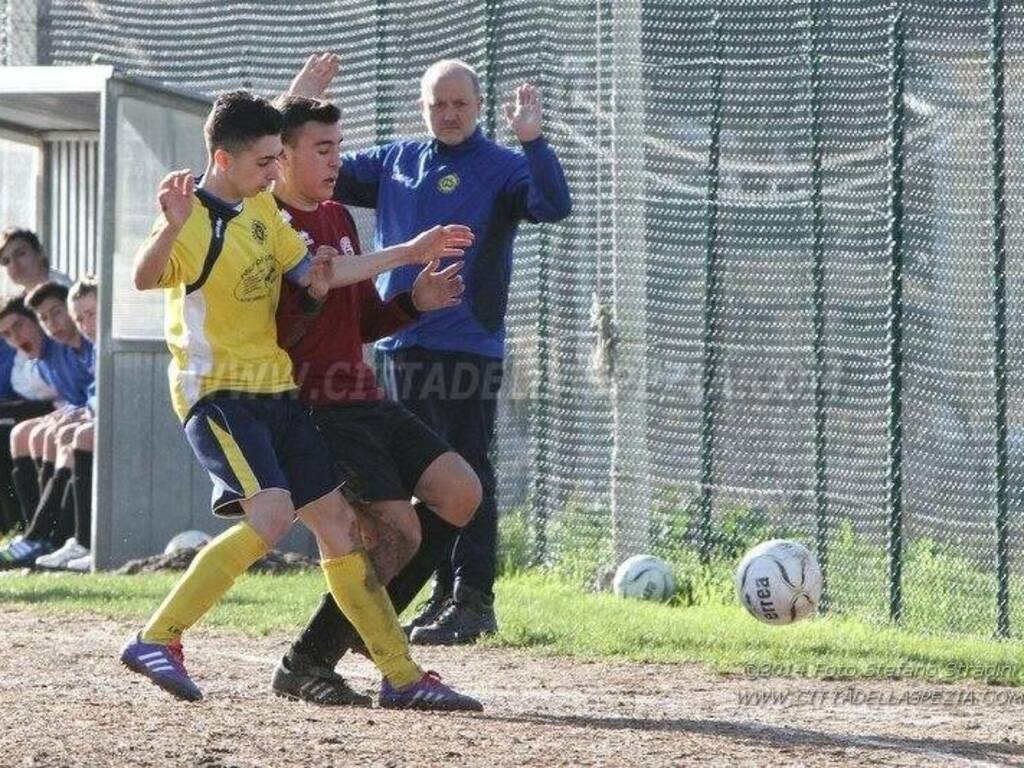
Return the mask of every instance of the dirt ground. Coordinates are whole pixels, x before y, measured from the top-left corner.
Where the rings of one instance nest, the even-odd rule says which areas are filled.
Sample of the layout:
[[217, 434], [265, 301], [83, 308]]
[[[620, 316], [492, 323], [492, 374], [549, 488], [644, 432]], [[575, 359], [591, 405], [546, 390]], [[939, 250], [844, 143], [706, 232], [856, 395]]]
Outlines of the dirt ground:
[[[4, 605], [0, 633], [0, 766], [201, 766], [205, 768], [236, 766], [499, 766], [864, 765], [1024, 765], [1024, 691], [975, 685], [947, 686], [897, 681], [838, 682], [720, 677], [697, 666], [580, 662], [491, 649], [418, 649], [417, 658], [451, 682], [486, 701], [484, 714], [453, 715], [325, 708], [273, 698], [268, 689], [269, 674], [288, 637], [249, 639], [198, 628], [188, 639], [186, 651], [190, 671], [207, 695], [201, 704], [181, 704], [119, 665], [115, 657], [131, 626], [101, 619], [42, 616]], [[361, 688], [376, 686], [371, 665], [359, 658], [344, 661], [340, 670]], [[741, 697], [784, 693], [793, 697], [790, 701], [751, 703]]]

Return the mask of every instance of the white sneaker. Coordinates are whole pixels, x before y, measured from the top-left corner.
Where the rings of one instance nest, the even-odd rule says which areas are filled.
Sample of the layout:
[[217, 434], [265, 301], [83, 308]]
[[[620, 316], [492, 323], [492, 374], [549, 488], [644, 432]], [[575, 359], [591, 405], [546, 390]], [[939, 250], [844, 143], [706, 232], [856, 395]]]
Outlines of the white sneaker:
[[71, 560], [78, 559], [89, 553], [88, 550], [77, 542], [76, 538], [70, 537], [61, 548], [50, 554], [42, 556], [36, 559], [35, 563], [36, 567], [46, 569], [64, 569]]
[[91, 552], [87, 550], [85, 555], [79, 558], [74, 559], [68, 562], [65, 566], [66, 570], [74, 572], [86, 573], [91, 570], [92, 562], [92, 557]]

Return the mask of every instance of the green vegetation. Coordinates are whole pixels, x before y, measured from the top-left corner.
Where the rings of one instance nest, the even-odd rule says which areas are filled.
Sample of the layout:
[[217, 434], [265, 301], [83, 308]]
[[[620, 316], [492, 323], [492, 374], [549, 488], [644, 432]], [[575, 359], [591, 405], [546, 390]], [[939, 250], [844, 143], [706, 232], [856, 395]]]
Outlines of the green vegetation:
[[[699, 511], [697, 499], [684, 497], [677, 489], [663, 488], [656, 491], [649, 520], [650, 552], [665, 559], [674, 569], [678, 591], [673, 603], [683, 606], [729, 606], [734, 604], [733, 571], [745, 550], [769, 538], [794, 538], [812, 546], [814, 534], [772, 523], [764, 509], [736, 506], [716, 510], [711, 533], [711, 560], [707, 565], [699, 563]], [[918, 538], [906, 543], [903, 556], [903, 629], [924, 632], [992, 635], [996, 625], [996, 577], [994, 563], [969, 559], [961, 542], [956, 545]], [[829, 534], [828, 600], [837, 613], [884, 625], [888, 619], [887, 543], [884, 528], [867, 526], [856, 529], [849, 520], [836, 520]], [[607, 586], [614, 563], [611, 511], [573, 499], [548, 523], [545, 571], [583, 589], [594, 590], [598, 585]], [[517, 510], [501, 519], [501, 542], [513, 542], [501, 562], [505, 574], [520, 573], [532, 563], [534, 529], [525, 512]], [[1010, 576], [1011, 618], [1017, 631], [1024, 626], [1024, 576]]]
[[[705, 663], [719, 672], [852, 678], [900, 676], [940, 680], [972, 679], [1009, 684], [1024, 684], [1024, 642], [993, 640], [995, 576], [954, 548], [919, 538], [906, 546], [904, 566], [904, 619], [898, 629], [887, 622], [887, 588], [884, 532], [857, 531], [848, 521], [836, 526], [831, 535], [829, 593], [835, 612], [790, 627], [774, 628], [758, 624], [737, 605], [732, 584], [734, 564], [749, 546], [777, 535], [809, 540], [798, 532], [774, 527], [760, 510], [736, 507], [716, 513], [710, 564], [702, 565], [696, 557], [699, 529], [696, 505], [669, 490], [658, 493], [650, 520], [651, 551], [672, 563], [679, 591], [669, 605], [624, 601], [595, 588], [609, 576], [614, 561], [610, 510], [572, 500], [545, 526], [545, 561], [538, 566], [537, 525], [525, 508], [502, 515], [499, 596], [501, 633], [487, 642], [494, 646], [529, 649], [541, 653], [651, 661]], [[0, 602], [46, 613], [89, 613], [139, 623], [167, 593], [177, 574], [135, 576], [85, 575], [0, 575]], [[248, 575], [207, 618], [205, 625], [248, 634], [293, 633], [315, 608], [324, 585], [318, 571], [280, 576]], [[1012, 577], [1013, 606], [1024, 606], [1024, 580]]]
[[[1007, 684], [1024, 684], [1024, 645], [975, 637], [949, 637], [890, 628], [854, 618], [827, 617], [780, 629], [759, 624], [733, 603], [686, 606], [629, 602], [610, 595], [587, 593], [563, 577], [534, 570], [502, 578], [497, 586], [502, 633], [488, 641], [489, 645], [588, 658], [610, 657], [640, 661], [705, 663], [718, 672], [844, 678], [904, 676], [940, 680], [974, 679]], [[8, 574], [0, 579], [0, 603], [49, 614], [88, 613], [138, 623], [154, 608], [177, 576], [173, 574], [135, 576], [38, 574], [32, 575]], [[315, 607], [323, 585], [319, 572], [279, 576], [257, 575], [246, 576], [205, 621], [205, 625], [247, 634], [293, 633]]]

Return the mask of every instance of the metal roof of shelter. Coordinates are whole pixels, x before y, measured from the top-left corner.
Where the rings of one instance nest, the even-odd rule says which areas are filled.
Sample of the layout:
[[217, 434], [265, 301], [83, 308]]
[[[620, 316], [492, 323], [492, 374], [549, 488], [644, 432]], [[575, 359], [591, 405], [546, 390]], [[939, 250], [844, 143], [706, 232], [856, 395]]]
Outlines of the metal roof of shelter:
[[126, 75], [109, 66], [91, 66], [28, 66], [0, 67], [0, 127], [35, 134], [61, 130], [98, 130], [101, 116], [101, 96], [111, 82], [146, 91], [150, 97], [163, 95], [169, 100], [185, 99], [207, 107], [211, 101], [201, 94], [171, 87], [147, 78]]

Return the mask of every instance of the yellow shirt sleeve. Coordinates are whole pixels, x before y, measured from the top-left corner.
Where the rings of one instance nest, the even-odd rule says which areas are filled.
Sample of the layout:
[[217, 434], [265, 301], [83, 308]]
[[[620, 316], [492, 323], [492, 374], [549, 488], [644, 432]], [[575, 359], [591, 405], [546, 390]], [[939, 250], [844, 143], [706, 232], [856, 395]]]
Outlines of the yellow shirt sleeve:
[[[197, 223], [195, 208], [200, 207], [196, 204], [190, 217], [174, 242], [169, 259], [160, 277], [158, 285], [163, 288], [170, 288], [175, 286], [194, 282], [200, 276], [208, 244], [205, 249], [202, 242], [203, 238]], [[155, 239], [166, 222], [162, 214], [157, 219], [147, 241]]]
[[283, 274], [295, 267], [308, 252], [308, 248], [302, 237], [286, 220], [274, 201], [272, 195], [267, 191], [267, 198], [272, 209], [268, 212], [271, 224], [270, 228], [274, 237], [274, 245], [273, 254]]

